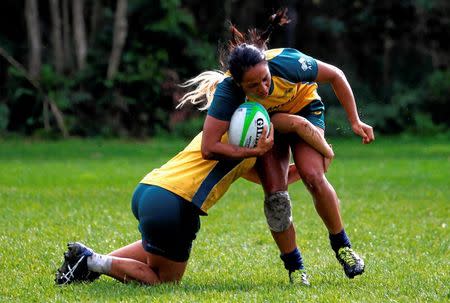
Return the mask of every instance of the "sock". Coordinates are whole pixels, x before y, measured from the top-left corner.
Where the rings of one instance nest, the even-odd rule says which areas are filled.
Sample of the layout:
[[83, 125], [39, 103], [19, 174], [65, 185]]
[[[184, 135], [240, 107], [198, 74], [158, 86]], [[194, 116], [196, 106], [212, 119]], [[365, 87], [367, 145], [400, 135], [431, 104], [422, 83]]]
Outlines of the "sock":
[[93, 253], [93, 255], [88, 257], [87, 260], [87, 265], [88, 269], [94, 272], [105, 274], [107, 274], [110, 272], [112, 263], [112, 257], [110, 256]]
[[292, 252], [285, 254], [281, 254], [280, 257], [283, 260], [285, 268], [286, 269], [291, 272], [292, 272], [299, 269], [304, 269], [304, 267], [302, 257], [300, 251], [296, 247]]
[[336, 254], [340, 248], [343, 247], [351, 247], [351, 244], [349, 239], [344, 229], [342, 229], [342, 231], [337, 234], [329, 234], [330, 243], [333, 250], [334, 250]]

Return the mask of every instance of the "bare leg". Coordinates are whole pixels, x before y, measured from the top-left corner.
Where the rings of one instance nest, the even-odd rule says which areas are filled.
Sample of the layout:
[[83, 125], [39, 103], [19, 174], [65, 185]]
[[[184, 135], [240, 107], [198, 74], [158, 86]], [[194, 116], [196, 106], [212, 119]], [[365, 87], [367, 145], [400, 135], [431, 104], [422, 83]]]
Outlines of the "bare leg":
[[145, 251], [140, 240], [118, 249], [108, 255], [113, 257], [111, 269], [108, 275], [122, 282], [135, 281], [151, 285], [166, 282], [177, 282], [181, 280], [187, 266], [187, 262], [175, 262], [164, 257], [152, 254]]
[[[297, 137], [295, 138], [291, 135], [291, 146], [293, 150], [294, 159], [298, 170], [303, 182], [313, 198], [316, 210], [331, 234], [336, 234], [343, 230], [343, 224], [340, 213], [338, 197], [334, 189], [325, 177], [324, 168], [324, 160], [322, 155], [309, 145]], [[323, 133], [323, 129], [318, 128]]]
[[303, 117], [291, 114], [282, 113], [278, 113], [271, 116], [271, 121], [278, 132], [283, 133], [295, 133], [307, 143], [314, 148], [328, 159], [332, 159], [334, 157], [334, 153], [332, 149], [325, 139], [323, 133], [321, 129], [316, 127], [309, 121]]
[[146, 284], [152, 285], [161, 283], [158, 275], [155, 269], [152, 269], [148, 264], [137, 261], [132, 259], [124, 258], [113, 257], [111, 269], [107, 275], [112, 277], [122, 282], [137, 281]]
[[282, 232], [277, 232], [271, 231], [272, 236], [282, 254], [286, 254], [292, 252], [296, 247], [297, 249], [296, 238], [296, 234], [294, 224], [292, 223], [288, 229]]
[[126, 246], [120, 248], [108, 254], [108, 255], [116, 257], [127, 258], [133, 259], [139, 261], [143, 263], [147, 263], [147, 256], [148, 254], [144, 249], [142, 245], [142, 240], [139, 240]]
[[324, 175], [323, 156], [313, 149], [308, 145], [297, 138], [295, 138], [292, 146], [296, 165], [302, 179], [307, 188], [310, 192], [314, 200], [316, 210], [322, 219], [328, 230], [329, 234], [330, 244], [335, 253], [336, 257], [341, 264], [347, 277], [352, 278], [363, 273], [365, 268], [364, 262], [353, 250], [344, 229], [339, 207], [339, 201], [336, 192]]
[[[269, 195], [279, 191], [287, 191], [287, 177], [290, 153], [287, 141], [277, 134], [276, 133], [275, 143], [272, 149], [263, 156], [258, 158], [257, 169], [265, 194]], [[287, 230], [280, 232], [271, 231], [273, 239], [274, 239], [281, 253], [285, 254], [293, 251], [297, 247], [295, 238], [296, 236], [294, 225], [292, 223]]]
[[175, 262], [164, 257], [148, 253], [147, 263], [143, 263], [139, 261], [127, 258], [123, 258], [113, 257], [112, 266], [108, 275], [122, 282], [137, 281], [146, 284], [152, 285], [167, 282], [176, 282], [180, 281], [185, 271], [188, 262]]

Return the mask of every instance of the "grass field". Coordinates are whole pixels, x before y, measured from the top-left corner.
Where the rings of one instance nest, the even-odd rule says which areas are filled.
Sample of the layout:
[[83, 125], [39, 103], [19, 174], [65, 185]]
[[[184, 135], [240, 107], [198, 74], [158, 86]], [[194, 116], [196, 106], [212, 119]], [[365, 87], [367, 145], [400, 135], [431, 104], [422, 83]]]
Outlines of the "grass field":
[[311, 199], [300, 182], [290, 187], [299, 242], [311, 279], [312, 287], [291, 286], [265, 222], [262, 205], [262, 192], [258, 186], [240, 179], [202, 221], [202, 227], [194, 244], [189, 266], [181, 284], [144, 287], [134, 284], [125, 285], [105, 276], [95, 283], [62, 287], [53, 286], [54, 272], [60, 265], [67, 240], [78, 240], [90, 245], [98, 252], [105, 253], [138, 239], [137, 223], [130, 210], [130, 198], [136, 184], [149, 170], [163, 163], [185, 144], [180, 140], [157, 139], [143, 143], [95, 140], [52, 142], [5, 140], [0, 143], [0, 302], [284, 302], [450, 302], [450, 142], [434, 139], [412, 138], [380, 138], [370, 146], [364, 146], [356, 139], [332, 140], [337, 155], [327, 176], [340, 196], [343, 218], [354, 247], [366, 260], [366, 274], [351, 281], [345, 277], [329, 246], [326, 229], [315, 212]]

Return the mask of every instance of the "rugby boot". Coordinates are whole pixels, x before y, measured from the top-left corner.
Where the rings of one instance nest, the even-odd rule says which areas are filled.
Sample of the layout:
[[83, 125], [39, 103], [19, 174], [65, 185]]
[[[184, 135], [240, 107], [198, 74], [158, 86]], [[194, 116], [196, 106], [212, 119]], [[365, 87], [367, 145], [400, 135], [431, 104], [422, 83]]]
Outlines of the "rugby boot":
[[289, 271], [289, 279], [290, 283], [295, 284], [301, 284], [306, 286], [310, 286], [310, 283], [308, 279], [308, 276], [305, 269], [300, 269], [293, 271]]
[[61, 267], [57, 270], [55, 280], [56, 285], [62, 285], [69, 284], [75, 282], [91, 282], [98, 278], [100, 274], [88, 270], [87, 263], [87, 258], [93, 255], [93, 250], [78, 242], [67, 243], [68, 250], [64, 254], [64, 261]]
[[336, 257], [342, 266], [347, 277], [351, 279], [358, 275], [360, 275], [364, 272], [365, 266], [363, 259], [358, 256], [350, 247], [342, 247], [337, 251]]

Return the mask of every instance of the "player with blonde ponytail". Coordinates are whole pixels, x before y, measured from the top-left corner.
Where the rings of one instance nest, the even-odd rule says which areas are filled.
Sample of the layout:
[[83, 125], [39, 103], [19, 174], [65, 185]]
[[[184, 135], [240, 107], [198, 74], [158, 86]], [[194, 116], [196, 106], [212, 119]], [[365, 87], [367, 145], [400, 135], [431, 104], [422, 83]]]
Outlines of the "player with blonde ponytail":
[[189, 103], [196, 105], [204, 103], [198, 110], [207, 110], [212, 102], [216, 88], [219, 83], [224, 80], [225, 76], [224, 72], [218, 70], [213, 71], [206, 71], [193, 78], [188, 80], [179, 86], [186, 88], [194, 86], [196, 88], [194, 89], [184, 95], [179, 101], [179, 103], [176, 108], [181, 108], [184, 104]]

